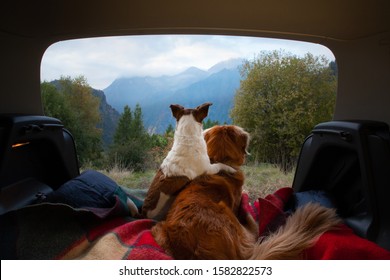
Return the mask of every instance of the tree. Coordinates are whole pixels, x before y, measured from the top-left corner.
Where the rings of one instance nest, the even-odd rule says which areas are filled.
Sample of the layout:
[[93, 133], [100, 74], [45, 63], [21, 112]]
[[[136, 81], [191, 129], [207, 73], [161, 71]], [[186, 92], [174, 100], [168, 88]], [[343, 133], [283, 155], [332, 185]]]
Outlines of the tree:
[[41, 93], [44, 115], [49, 116], [60, 119], [64, 123], [66, 127], [72, 126], [75, 120], [75, 116], [73, 115], [72, 110], [70, 104], [66, 99], [64, 95], [60, 93], [54, 84], [46, 82], [41, 83]]
[[174, 128], [172, 124], [169, 124], [164, 134], [165, 134], [165, 136], [169, 137], [173, 137], [175, 129]]
[[273, 52], [262, 52], [254, 61], [246, 61], [241, 68], [242, 81], [235, 95], [234, 104], [231, 114], [234, 123], [243, 127], [251, 133], [251, 153], [257, 161], [269, 162], [278, 164], [286, 172], [294, 166], [302, 143], [313, 127], [317, 123], [330, 120], [333, 113], [336, 94], [336, 78], [325, 57], [315, 57], [310, 54], [300, 57], [289, 54], [282, 51]]
[[72, 134], [74, 138], [79, 158], [81, 165], [90, 161], [95, 161], [101, 157], [102, 148], [101, 143], [101, 130], [96, 127], [100, 121], [99, 99], [92, 94], [92, 90], [83, 75], [73, 79], [69, 77], [63, 77], [54, 83], [41, 83], [41, 92], [44, 111], [46, 115], [60, 119], [64, 125]]
[[102, 147], [101, 139], [102, 131], [96, 127], [100, 123], [99, 99], [92, 94], [92, 90], [83, 76], [79, 76], [75, 78], [65, 77], [60, 78], [60, 90], [68, 101], [75, 117], [75, 121], [69, 129], [73, 135], [75, 139], [77, 149], [80, 156], [80, 162], [83, 164], [89, 161], [95, 161], [101, 157]]
[[124, 111], [119, 120], [117, 128], [114, 135], [114, 142], [109, 152], [109, 160], [111, 164], [119, 165], [123, 168], [132, 169], [136, 171], [142, 171], [146, 169], [146, 162], [148, 158], [148, 150], [150, 147], [152, 142], [144, 127], [142, 117], [142, 109], [138, 103], [133, 113], [128, 105], [124, 106]]
[[118, 122], [118, 125], [114, 135], [114, 144], [117, 145], [130, 141], [131, 136], [132, 132], [132, 124], [133, 120], [132, 113], [130, 108], [127, 104], [124, 108], [123, 114], [121, 116]]
[[143, 139], [146, 138], [147, 134], [143, 123], [143, 119], [142, 110], [139, 104], [137, 103], [135, 108], [133, 116], [132, 129], [132, 137], [135, 138]]
[[216, 125], [219, 125], [219, 122], [217, 121], [212, 121], [209, 117], [205, 122], [204, 120], [203, 127], [205, 129], [210, 128]]

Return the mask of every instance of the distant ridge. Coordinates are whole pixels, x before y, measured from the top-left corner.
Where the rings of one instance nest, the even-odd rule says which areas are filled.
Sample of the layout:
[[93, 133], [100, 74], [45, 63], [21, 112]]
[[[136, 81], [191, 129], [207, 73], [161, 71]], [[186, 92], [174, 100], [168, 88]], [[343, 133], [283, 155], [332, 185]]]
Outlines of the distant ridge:
[[236, 69], [243, 64], [244, 60], [245, 59], [239, 58], [233, 58], [228, 60], [220, 62], [211, 67], [207, 72], [211, 74], [212, 73], [216, 73], [224, 69]]
[[213, 102], [209, 115], [210, 119], [224, 123], [230, 123], [229, 113], [232, 107], [234, 95], [240, 84], [240, 76], [238, 67], [242, 65], [243, 59], [238, 58], [220, 62], [206, 71], [200, 69], [195, 67], [191, 67], [176, 75], [170, 76], [166, 75], [159, 77], [124, 77], [116, 79], [107, 88], [103, 90], [109, 104], [113, 106], [117, 111], [122, 112], [125, 105], [129, 105], [133, 109], [138, 102], [143, 110], [145, 127], [151, 132], [156, 133], [163, 133], [170, 124], [175, 124], [168, 106], [171, 104], [176, 103], [189, 107], [197, 106], [204, 102]]
[[100, 99], [99, 111], [101, 115], [101, 121], [98, 127], [102, 129], [103, 133], [102, 136], [102, 140], [104, 148], [108, 148], [109, 145], [113, 142], [113, 138], [120, 116], [119, 112], [113, 108], [109, 103], [108, 105], [104, 92], [100, 90], [92, 89], [92, 94]]

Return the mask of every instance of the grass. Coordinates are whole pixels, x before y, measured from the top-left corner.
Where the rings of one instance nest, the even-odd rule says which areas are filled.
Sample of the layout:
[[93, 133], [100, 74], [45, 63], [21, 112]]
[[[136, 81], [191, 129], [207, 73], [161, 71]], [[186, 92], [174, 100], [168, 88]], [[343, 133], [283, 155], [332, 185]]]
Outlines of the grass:
[[115, 167], [108, 171], [100, 170], [100, 171], [112, 179], [118, 184], [123, 187], [126, 187], [130, 189], [148, 189], [153, 178], [155, 174], [156, 170], [150, 170], [143, 172], [134, 172], [130, 170], [117, 167]]
[[[275, 192], [278, 189], [284, 187], [291, 187], [294, 174], [294, 172], [292, 172], [285, 174], [276, 166], [271, 164], [261, 164], [257, 165], [249, 164], [242, 167], [242, 169], [245, 175], [245, 182], [243, 188], [245, 192], [249, 195], [251, 202], [260, 197], [264, 197], [268, 194]], [[115, 167], [108, 171], [101, 171], [120, 185], [130, 189], [148, 189], [155, 174], [156, 170], [149, 170], [145, 172], [136, 172], [118, 167]]]
[[277, 166], [270, 164], [266, 164], [262, 164], [256, 165], [251, 164], [243, 166], [242, 169], [245, 175], [244, 191], [247, 192], [252, 201], [260, 197], [264, 197], [268, 194], [274, 193], [278, 189], [284, 187], [291, 187], [293, 180], [294, 176], [294, 172], [290, 172], [286, 174], [281, 171]]

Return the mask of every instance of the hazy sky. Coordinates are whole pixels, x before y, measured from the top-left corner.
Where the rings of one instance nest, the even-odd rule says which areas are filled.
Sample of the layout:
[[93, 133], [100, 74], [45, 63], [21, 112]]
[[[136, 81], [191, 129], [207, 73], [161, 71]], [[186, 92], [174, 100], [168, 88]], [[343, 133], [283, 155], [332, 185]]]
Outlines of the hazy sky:
[[317, 55], [323, 55], [330, 60], [335, 60], [332, 52], [322, 45], [286, 40], [245, 37], [222, 36], [186, 35], [159, 35], [157, 36], [141, 36], [111, 37], [65, 41], [54, 44], [48, 48], [43, 58], [41, 66], [41, 81], [50, 81], [65, 76], [75, 77], [80, 75], [84, 76], [92, 87], [98, 89], [103, 89], [109, 86], [115, 79], [120, 77], [173, 75], [193, 66], [206, 70], [219, 62], [233, 58], [241, 58], [252, 59], [263, 50], [278, 50], [282, 49], [297, 55], [303, 55], [308, 52]]

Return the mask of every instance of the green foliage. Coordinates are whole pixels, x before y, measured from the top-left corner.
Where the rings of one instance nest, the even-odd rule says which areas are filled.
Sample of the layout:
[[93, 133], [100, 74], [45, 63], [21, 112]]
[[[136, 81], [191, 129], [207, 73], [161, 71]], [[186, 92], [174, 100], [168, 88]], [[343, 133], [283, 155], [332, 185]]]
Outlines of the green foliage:
[[212, 121], [209, 117], [207, 120], [203, 122], [203, 128], [206, 129], [210, 128], [216, 125], [219, 125], [219, 122], [217, 121]]
[[75, 140], [77, 150], [79, 158], [81, 164], [91, 161], [97, 161], [101, 156], [102, 149], [101, 146], [101, 130], [96, 127], [100, 123], [99, 103], [99, 99], [92, 95], [92, 90], [83, 76], [80, 76], [73, 79], [69, 77], [62, 77], [56, 84], [43, 82], [41, 85], [41, 92], [44, 111], [45, 115], [57, 118], [61, 120], [66, 128], [71, 132]]
[[172, 125], [173, 124], [169, 124], [165, 132], [165, 136], [168, 136], [173, 137], [175, 129], [174, 128]]
[[44, 112], [44, 115], [54, 117], [60, 119], [64, 124], [66, 128], [75, 121], [75, 117], [73, 114], [70, 102], [67, 102], [66, 96], [59, 92], [55, 85], [51, 83], [45, 82], [41, 84], [41, 93]]
[[309, 53], [303, 57], [299, 57], [280, 51], [273, 52], [262, 52], [254, 61], [246, 61], [241, 68], [242, 79], [239, 90], [237, 90], [231, 115], [234, 123], [243, 127], [251, 133], [251, 153], [256, 161], [276, 163], [286, 172], [294, 166], [302, 143], [315, 124], [332, 119], [334, 108], [337, 84], [334, 69], [328, 68], [329, 62], [323, 57], [315, 57]]
[[137, 171], [146, 171], [147, 152], [146, 154], [147, 149], [144, 142], [139, 139], [132, 139], [132, 140], [122, 144], [114, 145], [110, 148], [109, 155], [109, 166], [113, 166], [117, 165], [124, 169], [127, 169]]
[[157, 143], [158, 139], [149, 136], [144, 127], [142, 117], [142, 110], [138, 103], [133, 113], [128, 105], [124, 106], [124, 111], [119, 120], [118, 126], [115, 132], [114, 138], [114, 142], [109, 152], [109, 161], [111, 165], [119, 165], [123, 168], [130, 169], [137, 171], [143, 171], [146, 169], [149, 156], [148, 151], [153, 145], [163, 145], [163, 143]]
[[130, 141], [132, 133], [132, 120], [133, 118], [132, 113], [130, 108], [126, 105], [124, 108], [124, 111], [122, 115], [119, 120], [117, 128], [114, 135], [114, 144], [117, 145]]
[[169, 137], [160, 135], [158, 134], [155, 134], [151, 135], [149, 140], [150, 142], [151, 147], [158, 148], [164, 148], [168, 145], [168, 141]]

